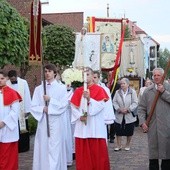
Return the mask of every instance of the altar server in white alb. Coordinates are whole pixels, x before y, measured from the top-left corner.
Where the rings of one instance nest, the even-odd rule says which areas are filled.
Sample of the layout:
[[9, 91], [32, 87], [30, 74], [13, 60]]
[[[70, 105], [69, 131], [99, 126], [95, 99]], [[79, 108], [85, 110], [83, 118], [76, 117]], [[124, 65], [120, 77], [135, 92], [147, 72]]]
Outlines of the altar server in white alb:
[[27, 81], [19, 77], [18, 76], [16, 70], [11, 70], [8, 72], [8, 76], [9, 80], [7, 81], [7, 85], [11, 87], [11, 88], [15, 90], [20, 94], [22, 98], [22, 102], [20, 102], [20, 106], [19, 123], [19, 144], [18, 142], [19, 153], [22, 152], [28, 151], [30, 147], [29, 129], [28, 124], [28, 116], [30, 112], [31, 106], [31, 97], [29, 87]]
[[94, 83], [102, 87], [106, 92], [109, 97], [109, 99], [106, 103], [105, 106], [106, 104], [105, 109], [105, 121], [106, 125], [113, 124], [115, 119], [115, 116], [113, 108], [113, 104], [111, 99], [111, 95], [110, 91], [108, 87], [106, 87], [106, 85], [100, 81], [100, 72], [98, 71], [94, 71]]
[[[67, 162], [67, 166], [72, 166], [73, 161], [72, 150], [73, 141], [72, 140], [71, 122], [71, 117], [70, 106], [68, 103], [68, 107], [64, 115], [65, 115], [64, 118], [64, 123], [63, 121], [64, 127], [63, 131], [65, 135], [65, 138], [66, 150]], [[69, 104], [70, 92], [70, 90], [69, 92], [65, 84], [63, 83], [62, 83], [60, 74], [58, 72], [56, 76], [56, 78], [55, 76], [57, 82], [63, 86], [67, 89], [67, 99]]]
[[18, 122], [20, 106], [19, 102], [22, 101], [21, 96], [17, 92], [10, 88], [11, 87], [6, 86], [7, 76], [4, 72], [0, 71], [0, 170], [18, 170], [18, 141], [19, 137]]
[[[67, 92], [66, 87], [56, 81], [55, 77], [57, 72], [55, 65], [51, 64], [45, 65], [46, 90], [47, 94], [45, 96], [44, 93], [43, 84], [35, 88], [34, 95], [33, 93], [31, 112], [34, 117], [38, 122], [37, 130], [36, 132], [34, 145], [33, 168], [33, 170], [67, 170], [66, 146], [65, 141], [65, 135], [63, 129], [65, 128], [64, 121], [65, 113], [67, 110], [68, 105]], [[48, 114], [49, 121], [49, 125], [50, 137], [47, 136], [47, 127], [46, 114]], [[48, 106], [45, 106], [45, 101], [48, 102]]]
[[[104, 115], [105, 101], [109, 100], [108, 99], [108, 95], [107, 94], [102, 87], [99, 86], [94, 84], [93, 79], [93, 70], [89, 68], [87, 70], [87, 80], [88, 90], [84, 92], [84, 88], [82, 87], [76, 89], [71, 99], [72, 115], [72, 123], [76, 122], [75, 123], [75, 130], [74, 137], [75, 135], [76, 158], [76, 168], [82, 170], [90, 170], [94, 169], [97, 170], [99, 169], [104, 170], [110, 170], [110, 166], [109, 162], [108, 151], [106, 140], [107, 134]], [[83, 111], [84, 109], [84, 98], [86, 98], [88, 102], [88, 108], [87, 115], [84, 115]]]

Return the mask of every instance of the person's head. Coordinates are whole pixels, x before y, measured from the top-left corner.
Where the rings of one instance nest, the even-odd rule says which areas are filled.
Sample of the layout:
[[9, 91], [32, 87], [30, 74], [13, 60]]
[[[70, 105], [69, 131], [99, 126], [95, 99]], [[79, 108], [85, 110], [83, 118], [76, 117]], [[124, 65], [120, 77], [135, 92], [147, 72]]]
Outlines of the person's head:
[[150, 79], [146, 79], [145, 84], [146, 87], [150, 87], [148, 86], [152, 85], [152, 81]]
[[161, 68], [155, 68], [153, 71], [153, 79], [155, 84], [160, 84], [161, 83], [164, 72], [165, 71]]
[[45, 72], [45, 77], [47, 81], [55, 80], [53, 79], [56, 77], [57, 71], [56, 66], [53, 64], [48, 64], [44, 66]]
[[94, 79], [94, 83], [97, 84], [99, 83], [100, 79], [100, 72], [98, 71], [94, 71], [93, 77]]
[[126, 91], [128, 89], [130, 82], [128, 78], [122, 78], [120, 81], [120, 86], [123, 91]]
[[86, 68], [87, 78], [87, 84], [90, 85], [94, 83], [93, 81], [94, 77], [93, 79], [94, 74], [93, 70], [89, 67]]
[[6, 85], [7, 77], [7, 75], [4, 71], [0, 71], [0, 87], [2, 87]]
[[108, 79], [106, 78], [104, 78], [103, 81], [103, 83], [107, 84], [108, 83]]
[[13, 83], [17, 81], [17, 71], [15, 70], [10, 70], [8, 73], [8, 77], [11, 82], [12, 83]]

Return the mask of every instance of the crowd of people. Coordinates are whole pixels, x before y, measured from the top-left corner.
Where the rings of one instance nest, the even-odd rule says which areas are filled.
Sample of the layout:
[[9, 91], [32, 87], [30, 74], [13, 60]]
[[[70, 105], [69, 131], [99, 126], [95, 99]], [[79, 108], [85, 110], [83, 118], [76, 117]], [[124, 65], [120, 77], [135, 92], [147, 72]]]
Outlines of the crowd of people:
[[[7, 75], [4, 71], [0, 71], [0, 151], [1, 155], [0, 160], [0, 170], [18, 170], [18, 152], [24, 152], [29, 150], [29, 136], [28, 117], [30, 114], [38, 121], [34, 144], [33, 166], [33, 170], [66, 170], [68, 166], [71, 166], [75, 155], [76, 167], [77, 170], [110, 170], [110, 165], [108, 149], [108, 142], [115, 143], [114, 151], [118, 152], [122, 150], [129, 151], [131, 148], [131, 142], [134, 132], [135, 124], [137, 117], [135, 113], [137, 109], [139, 120], [139, 125], [148, 136], [149, 160], [149, 170], [159, 170], [159, 160], [161, 160], [161, 170], [170, 170], [170, 115], [169, 111], [170, 107], [170, 84], [162, 80], [164, 72], [160, 67], [153, 70], [153, 81], [146, 79], [145, 86], [141, 88], [139, 94], [130, 86], [130, 82], [128, 78], [121, 78], [113, 95], [111, 95], [110, 91], [106, 84], [101, 82], [101, 75], [99, 71], [94, 71], [90, 68], [86, 68], [87, 80], [87, 90], [82, 86], [75, 89], [71, 88], [67, 89], [66, 85], [62, 83], [60, 75], [54, 64], [48, 64], [44, 66], [45, 74], [45, 82], [35, 88], [32, 98], [31, 97], [28, 84], [26, 80], [20, 78], [15, 70], [10, 70]], [[147, 122], [155, 97], [158, 92], [158, 99], [149, 124]], [[122, 144], [122, 137], [126, 137], [126, 141], [125, 145]], [[87, 112], [85, 112], [85, 107], [87, 107]]]

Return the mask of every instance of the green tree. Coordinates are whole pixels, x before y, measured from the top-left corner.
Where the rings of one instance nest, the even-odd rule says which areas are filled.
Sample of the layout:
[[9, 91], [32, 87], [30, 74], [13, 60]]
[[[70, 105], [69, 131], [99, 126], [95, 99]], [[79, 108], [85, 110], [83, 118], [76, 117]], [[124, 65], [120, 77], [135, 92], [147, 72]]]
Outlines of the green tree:
[[43, 34], [45, 34], [46, 39], [46, 43], [44, 51], [44, 59], [57, 65], [64, 66], [70, 66], [72, 63], [74, 58], [75, 48], [75, 36], [72, 29], [68, 27], [64, 26], [54, 25], [50, 25], [43, 28]]
[[131, 34], [130, 29], [128, 25], [126, 25], [125, 30], [124, 39], [128, 39], [131, 38]]
[[26, 25], [24, 20], [15, 9], [10, 6], [5, 0], [1, 0], [0, 5], [0, 67], [2, 68], [7, 64], [12, 64], [16, 66], [21, 66], [21, 63], [27, 59], [26, 57], [28, 54], [28, 33]]
[[[170, 52], [166, 47], [164, 50], [160, 49], [159, 54], [158, 62], [158, 66], [164, 69], [166, 68], [167, 64], [170, 59]], [[170, 77], [170, 68], [167, 75], [167, 77]]]

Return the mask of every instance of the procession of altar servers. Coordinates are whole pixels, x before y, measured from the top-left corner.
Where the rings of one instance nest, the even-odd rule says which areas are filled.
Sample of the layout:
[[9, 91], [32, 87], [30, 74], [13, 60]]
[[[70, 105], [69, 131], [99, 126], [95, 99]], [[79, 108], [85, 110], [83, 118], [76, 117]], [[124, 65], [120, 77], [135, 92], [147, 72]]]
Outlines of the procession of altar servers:
[[[52, 138], [47, 136], [46, 118], [44, 113], [42, 115], [43, 110], [39, 105], [43, 105], [44, 102], [42, 97], [43, 91], [43, 86], [41, 85], [36, 88], [32, 100], [32, 114], [38, 122], [37, 130], [35, 138], [34, 147], [33, 170], [47, 170], [45, 169], [54, 170], [60, 170], [58, 169], [66, 170], [67, 166], [71, 166], [73, 162], [73, 156], [75, 152], [75, 147], [74, 134], [75, 124], [71, 122], [71, 108], [70, 101], [73, 94], [73, 89], [68, 91], [65, 85], [60, 82], [54, 81], [49, 86], [46, 82], [46, 87], [47, 93], [51, 98], [50, 102], [48, 106], [49, 122], [50, 130], [50, 134], [57, 133], [56, 137]], [[54, 124], [53, 119], [58, 119], [57, 123]], [[107, 138], [107, 131], [105, 131], [105, 138]], [[105, 107], [105, 112], [107, 112], [106, 108]], [[113, 120], [114, 118], [114, 112], [113, 114]]]

